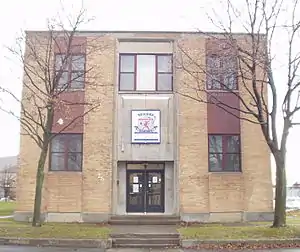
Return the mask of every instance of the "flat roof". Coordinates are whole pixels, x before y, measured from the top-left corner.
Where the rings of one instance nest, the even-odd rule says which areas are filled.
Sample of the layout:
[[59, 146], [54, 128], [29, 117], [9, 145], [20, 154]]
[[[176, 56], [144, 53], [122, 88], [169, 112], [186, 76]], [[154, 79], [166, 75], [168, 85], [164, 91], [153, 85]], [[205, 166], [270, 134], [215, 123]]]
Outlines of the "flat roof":
[[[227, 34], [226, 32], [222, 32], [202, 31], [164, 31], [144, 30], [146, 31], [138, 30], [79, 30], [75, 32], [77, 33], [86, 34], [123, 34], [130, 34], [128, 33], [141, 34], [191, 34], [216, 35], [220, 35]], [[45, 33], [49, 32], [49, 30], [25, 30], [26, 33]], [[249, 35], [249, 33], [235, 32], [231, 34], [238, 35]], [[54, 30], [54, 32], [64, 32], [61, 30]], [[259, 35], [266, 35], [263, 33], [259, 33]]]

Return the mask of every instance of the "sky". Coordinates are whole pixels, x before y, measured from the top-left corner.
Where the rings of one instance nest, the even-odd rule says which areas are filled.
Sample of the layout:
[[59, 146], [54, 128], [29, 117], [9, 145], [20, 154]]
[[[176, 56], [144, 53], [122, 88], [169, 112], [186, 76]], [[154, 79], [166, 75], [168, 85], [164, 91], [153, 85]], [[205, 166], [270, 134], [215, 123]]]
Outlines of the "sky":
[[[20, 66], [8, 51], [6, 47], [11, 47], [15, 45], [17, 37], [25, 30], [43, 30], [47, 29], [47, 20], [58, 15], [62, 18], [78, 11], [82, 5], [87, 11], [87, 18], [93, 20], [88, 23], [81, 26], [81, 30], [130, 30], [173, 31], [194, 31], [198, 30], [211, 31], [218, 31], [215, 25], [208, 20], [207, 15], [215, 10], [214, 15], [223, 18], [226, 14], [223, 7], [219, 4], [219, 0], [187, 0], [183, 1], [165, 0], [153, 0], [149, 1], [135, 0], [129, 0], [125, 1], [119, 0], [100, 1], [90, 0], [10, 0], [0, 2], [0, 28], [1, 32], [0, 41], [0, 84], [10, 89], [17, 95], [21, 95], [22, 79], [22, 70]], [[19, 151], [19, 125], [17, 119], [0, 112], [0, 156], [6, 156], [17, 155]], [[288, 146], [287, 161], [287, 175], [288, 183], [290, 184], [300, 179], [299, 163], [297, 159], [298, 152], [298, 139], [300, 139], [300, 126], [291, 130]], [[285, 36], [281, 34], [277, 34], [277, 39], [273, 52], [276, 52], [275, 72], [277, 83], [284, 84], [286, 74], [282, 66], [284, 65], [284, 57], [282, 47], [286, 41], [284, 40]], [[18, 110], [18, 104], [13, 103], [11, 99], [0, 95], [0, 105], [7, 104], [14, 110]], [[236, 23], [236, 31], [241, 31], [242, 28]], [[244, 0], [233, 0], [238, 4], [242, 4]], [[241, 5], [239, 9], [242, 12], [245, 8]], [[288, 13], [284, 13], [283, 18], [287, 17]]]

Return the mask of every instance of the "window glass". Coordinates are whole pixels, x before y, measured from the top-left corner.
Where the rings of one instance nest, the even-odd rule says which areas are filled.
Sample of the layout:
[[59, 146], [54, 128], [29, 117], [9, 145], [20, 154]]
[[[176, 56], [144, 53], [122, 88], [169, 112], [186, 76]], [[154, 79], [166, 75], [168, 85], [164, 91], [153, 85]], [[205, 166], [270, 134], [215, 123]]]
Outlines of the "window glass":
[[54, 152], [64, 152], [65, 150], [65, 137], [62, 135], [58, 135], [56, 136], [52, 139], [51, 146], [51, 151]]
[[210, 135], [209, 138], [209, 152], [212, 153], [222, 153], [222, 136], [220, 135]]
[[209, 171], [213, 172], [218, 171], [238, 172], [241, 171], [240, 158], [240, 137], [237, 135], [209, 135]]
[[65, 168], [65, 161], [64, 157], [65, 157], [64, 153], [52, 153], [51, 156], [51, 165], [50, 170], [55, 171], [64, 170]]
[[132, 55], [122, 55], [121, 58], [120, 71], [123, 72], [134, 72], [134, 56]]
[[157, 84], [158, 85], [157, 88], [159, 91], [171, 91], [172, 89], [172, 74], [158, 74]]
[[83, 71], [84, 69], [85, 61], [85, 57], [82, 55], [73, 55], [71, 60], [72, 68], [73, 71]]
[[144, 90], [149, 91], [157, 89], [155, 83], [156, 79], [155, 58], [155, 55], [138, 55], [137, 58], [137, 78], [136, 76], [137, 82], [137, 90]]
[[82, 168], [82, 134], [60, 134], [55, 136], [52, 140], [51, 145], [51, 153], [50, 158], [51, 158], [50, 162], [51, 166], [50, 165], [50, 170], [55, 171], [80, 171]]
[[172, 72], [172, 56], [168, 55], [159, 55], [158, 54], [157, 59], [158, 72]]
[[56, 70], [62, 70], [60, 69], [64, 70], [67, 69], [68, 62], [67, 61], [66, 55], [62, 54], [56, 54], [55, 57], [55, 66]]
[[239, 159], [240, 155], [238, 154], [228, 154], [224, 155], [225, 157], [225, 165], [224, 170], [227, 171], [239, 171], [240, 169], [240, 163]]
[[68, 72], [56, 72], [56, 78], [58, 78], [57, 88], [65, 88], [68, 84]]
[[120, 90], [134, 90], [134, 73], [121, 73], [120, 76]]
[[227, 152], [230, 153], [238, 153], [239, 151], [239, 137], [237, 136], [228, 136], [227, 139]]
[[82, 144], [82, 136], [80, 135], [70, 135], [68, 138], [68, 151], [71, 152], [81, 152]]
[[71, 88], [75, 89], [79, 89], [84, 88], [84, 72], [73, 72], [71, 75]]
[[82, 157], [81, 153], [69, 153], [68, 156], [68, 170], [73, 171], [80, 171], [81, 169], [81, 164], [82, 162], [81, 157]]
[[223, 158], [222, 154], [209, 154], [209, 165], [210, 171], [222, 171], [222, 156]]

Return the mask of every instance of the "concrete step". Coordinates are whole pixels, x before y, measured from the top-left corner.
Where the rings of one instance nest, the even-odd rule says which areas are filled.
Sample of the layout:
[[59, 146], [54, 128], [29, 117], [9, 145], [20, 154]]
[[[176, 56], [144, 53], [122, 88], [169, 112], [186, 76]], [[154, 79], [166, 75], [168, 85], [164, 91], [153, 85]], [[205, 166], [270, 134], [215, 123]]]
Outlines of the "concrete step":
[[156, 219], [171, 219], [180, 220], [180, 217], [176, 215], [113, 215], [112, 214], [111, 219], [117, 220], [128, 219], [145, 219], [149, 220]]
[[123, 215], [121, 216], [112, 216], [109, 221], [109, 224], [116, 225], [175, 225], [180, 223], [180, 217], [178, 216], [171, 215], [167, 216], [161, 215], [162, 216], [151, 215], [139, 216]]
[[166, 248], [178, 248], [179, 246], [171, 244], [134, 244], [134, 243], [129, 245], [127, 244], [121, 244], [113, 245], [113, 248], [161, 248], [159, 249]]
[[109, 224], [114, 225], [174, 225], [179, 224], [179, 221], [173, 220], [111, 220], [110, 219]]
[[153, 238], [140, 238], [136, 239], [128, 238], [113, 238], [112, 240], [113, 244], [118, 245], [125, 245], [138, 244], [142, 245], [147, 244], [166, 245], [170, 245], [170, 244], [178, 246], [180, 241], [179, 239]]
[[180, 245], [180, 235], [177, 233], [114, 233], [110, 235], [112, 240], [112, 244], [114, 248], [135, 248], [133, 247], [140, 248], [144, 247], [147, 248], [168, 248], [179, 247]]
[[156, 238], [173, 239], [179, 239], [180, 237], [179, 233], [113, 233], [109, 236], [112, 238], [124, 238], [137, 239], [152, 238], [150, 239]]

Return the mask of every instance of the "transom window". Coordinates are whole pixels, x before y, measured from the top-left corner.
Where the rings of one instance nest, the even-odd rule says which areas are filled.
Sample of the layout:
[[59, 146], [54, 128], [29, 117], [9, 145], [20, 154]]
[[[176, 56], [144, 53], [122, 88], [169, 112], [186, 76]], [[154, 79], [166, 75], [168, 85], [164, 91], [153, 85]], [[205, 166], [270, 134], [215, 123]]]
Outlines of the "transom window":
[[85, 55], [74, 55], [56, 54], [55, 57], [55, 77], [58, 79], [57, 86], [58, 89], [83, 89], [84, 87], [85, 73]]
[[52, 139], [50, 151], [50, 171], [82, 171], [82, 134], [58, 134]]
[[144, 54], [120, 54], [119, 91], [172, 91], [173, 87], [173, 76], [172, 55], [168, 54], [158, 54], [154, 55]]
[[220, 172], [224, 171], [231, 172], [241, 172], [240, 157], [240, 135], [208, 135], [209, 145], [209, 172]]
[[238, 88], [237, 81], [237, 58], [232, 56], [207, 55], [207, 89], [212, 90], [235, 90]]

